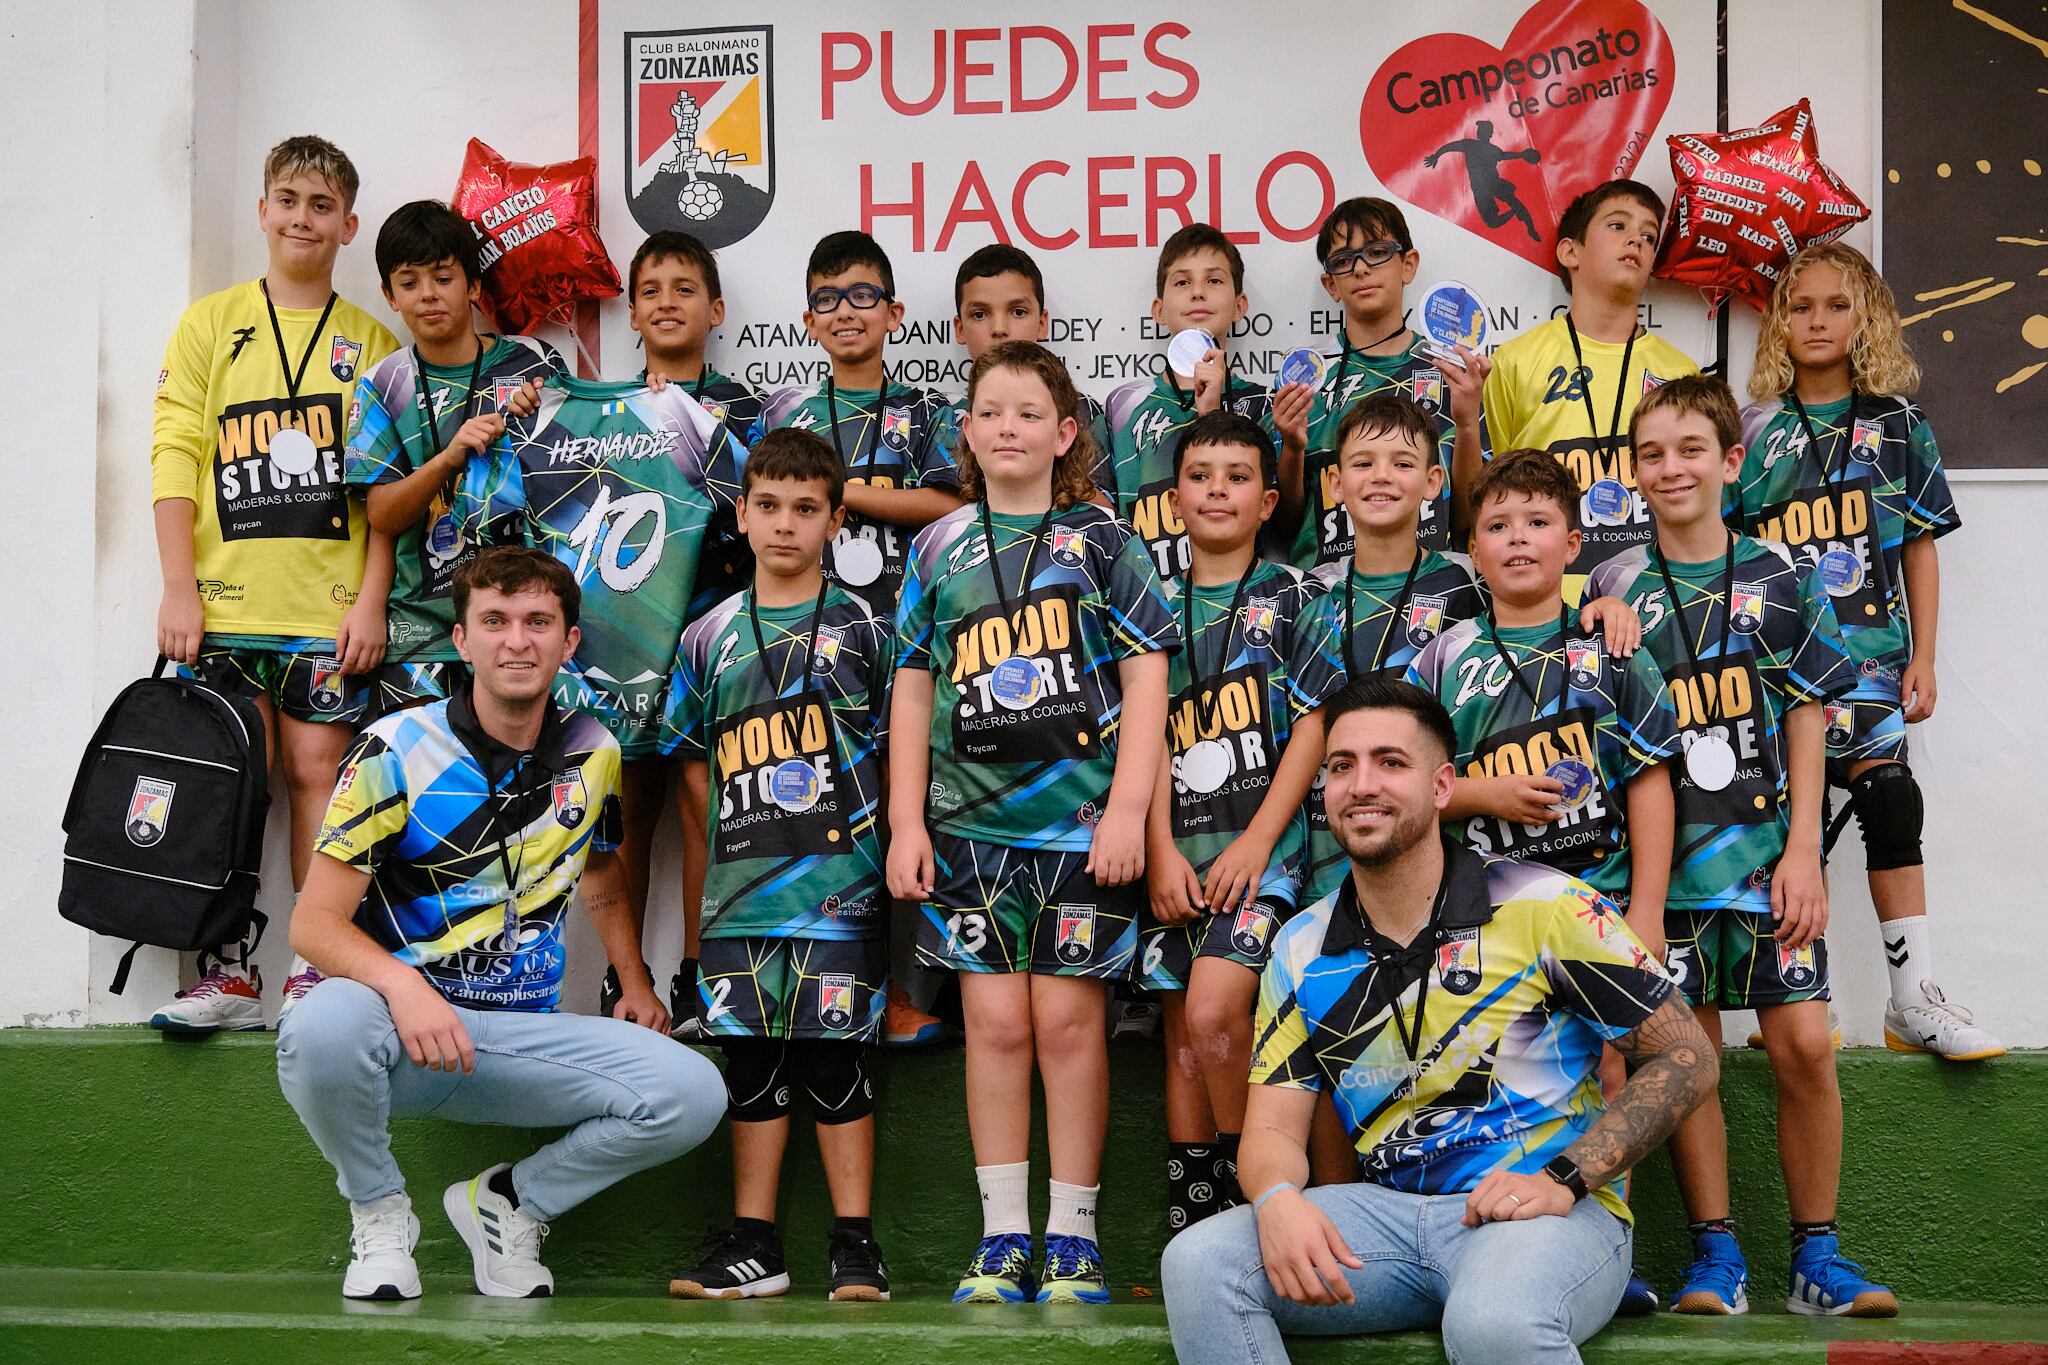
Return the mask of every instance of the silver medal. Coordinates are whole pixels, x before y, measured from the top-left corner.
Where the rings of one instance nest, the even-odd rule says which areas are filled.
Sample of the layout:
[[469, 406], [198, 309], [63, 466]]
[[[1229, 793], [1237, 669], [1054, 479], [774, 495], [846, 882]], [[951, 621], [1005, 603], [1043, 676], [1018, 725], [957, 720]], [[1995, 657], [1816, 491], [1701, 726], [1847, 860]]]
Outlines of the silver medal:
[[884, 554], [876, 541], [855, 534], [833, 548], [833, 567], [841, 581], [856, 587], [863, 587], [873, 583], [881, 576], [884, 564]]
[[1204, 739], [1191, 746], [1181, 757], [1180, 772], [1181, 781], [1190, 791], [1205, 795], [1215, 792], [1230, 775], [1233, 764], [1229, 745], [1219, 739]]
[[1729, 786], [1736, 774], [1737, 761], [1733, 746], [1720, 733], [1707, 733], [1696, 738], [1685, 753], [1685, 766], [1688, 775], [1696, 786], [1707, 791], [1721, 791]]
[[271, 439], [268, 452], [271, 464], [279, 474], [291, 477], [301, 477], [312, 472], [317, 461], [318, 451], [312, 439], [303, 431], [296, 428], [284, 428], [275, 433]]

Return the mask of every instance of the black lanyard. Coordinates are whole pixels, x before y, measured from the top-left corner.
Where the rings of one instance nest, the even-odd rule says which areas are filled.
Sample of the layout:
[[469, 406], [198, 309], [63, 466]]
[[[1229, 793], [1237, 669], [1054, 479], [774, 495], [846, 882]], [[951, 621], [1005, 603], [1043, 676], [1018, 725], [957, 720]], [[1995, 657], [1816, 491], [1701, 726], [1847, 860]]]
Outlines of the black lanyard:
[[[1709, 688], [1699, 681], [1702, 671], [1701, 658], [1686, 623], [1675, 581], [1661, 547], [1653, 543], [1651, 549], [1668, 594], [1678, 633], [1691, 669], [1690, 675], [1700, 690], [1703, 720], [1710, 726], [1719, 721], [1718, 688]], [[1722, 597], [1724, 608], [1721, 632], [1717, 637], [1718, 657], [1728, 654], [1728, 634], [1732, 619], [1732, 601], [1736, 537], [1730, 534], [1725, 552]], [[1705, 625], [1712, 624], [1713, 606], [1711, 599], [1707, 605]]]
[[289, 410], [295, 425], [304, 420], [299, 395], [305, 372], [338, 299], [338, 293], [332, 291], [312, 331], [295, 373], [291, 367], [275, 306], [271, 299], [266, 278], [261, 284], [278, 357], [289, 399]]
[[[1411, 1015], [1405, 1019], [1399, 1005], [1400, 988], [1389, 989], [1387, 1009], [1410, 1063], [1419, 1061], [1429, 980], [1432, 973], [1428, 955], [1432, 954], [1441, 937], [1441, 918], [1449, 892], [1451, 869], [1447, 857], [1428, 920], [1410, 944], [1386, 956], [1379, 966], [1383, 972], [1391, 972], [1394, 959], [1410, 959], [1419, 952], [1424, 955], [1423, 966], [1416, 983], [1417, 999]], [[1380, 943], [1390, 941], [1371, 926], [1370, 918], [1358, 903], [1355, 884], [1348, 876], [1345, 883], [1352, 910]]]
[[1327, 381], [1334, 391], [1348, 368], [1354, 353], [1364, 358], [1369, 351], [1408, 330], [1404, 314], [1402, 322], [1392, 331], [1354, 350], [1348, 338], [1348, 326], [1340, 324], [1340, 361], [1331, 380]]
[[[807, 630], [799, 699], [808, 701], [815, 662], [818, 632], [827, 591], [827, 582], [822, 578]], [[755, 589], [751, 588], [745, 592], [746, 607], [763, 674], [778, 695], [787, 682], [777, 679], [769, 667], [767, 647], [759, 616]], [[824, 707], [829, 725], [832, 719], [829, 692]]]
[[[1832, 500], [1838, 499], [1840, 486], [1847, 480], [1855, 436], [1858, 396], [1852, 389], [1842, 431], [1842, 453], [1838, 468], [1830, 475], [1829, 461], [1821, 446], [1807, 409], [1795, 391], [1786, 395], [1798, 416], [1807, 440], [1808, 449], [1819, 466], [1822, 486]], [[1839, 505], [1837, 501], [1836, 510], [1839, 525]]]
[[[432, 399], [429, 372], [415, 344], [412, 352], [418, 377], [420, 401], [424, 409], [427, 433], [431, 441], [424, 458], [419, 462], [422, 466], [440, 454], [442, 447], [439, 437], [438, 416]], [[461, 407], [458, 428], [466, 420], [477, 393], [486, 347], [482, 337], [476, 337], [477, 351], [470, 370]], [[401, 445], [405, 444], [401, 431]]]
[[[1203, 707], [1203, 680], [1196, 643], [1193, 608], [1193, 600], [1197, 590], [1190, 577], [1184, 586], [1183, 611], [1183, 638], [1195, 701], [1198, 736], [1208, 731], [1220, 710], [1220, 699], [1212, 694], [1208, 708]], [[1223, 646], [1218, 658], [1216, 675], [1219, 679], [1228, 666], [1231, 643], [1235, 635], [1237, 616], [1243, 596], [1261, 561], [1255, 552], [1233, 591], [1227, 614], [1224, 618]]]
[[[1420, 566], [1428, 552], [1418, 548], [1408, 571], [1399, 595], [1393, 604], [1389, 622], [1384, 628], [1375, 655], [1374, 671], [1384, 667], [1393, 632], [1402, 622]], [[1365, 676], [1365, 671], [1360, 669], [1354, 654], [1354, 638], [1356, 621], [1353, 582], [1354, 571], [1351, 565], [1345, 565], [1345, 613], [1341, 644], [1348, 680], [1356, 681]]]
[[[1010, 637], [1010, 654], [1017, 654], [1018, 621], [1016, 612], [1012, 607], [1000, 573], [992, 517], [985, 498], [979, 505], [981, 523], [987, 545], [987, 562]], [[1027, 601], [1034, 577], [1038, 552], [1046, 538], [1055, 509], [1049, 506], [1032, 536], [1032, 543], [1026, 555], [1021, 590]]]
[[[1636, 331], [1632, 328], [1622, 359], [1608, 436], [1600, 447], [1603, 453], [1614, 454], [1618, 440]], [[1585, 375], [1581, 391], [1593, 439], [1600, 442], [1597, 417], [1591, 394], [1591, 372], [1585, 363], [1580, 339], [1574, 322], [1568, 311], [1565, 318], [1577, 368]]]
[[[889, 381], [884, 372], [874, 408], [870, 416], [869, 429], [866, 433], [867, 453], [859, 478], [863, 482], [872, 483], [872, 474], [879, 444]], [[828, 411], [828, 422], [834, 447], [844, 469], [852, 476], [852, 466], [847, 460], [843, 446], [837, 409], [838, 401], [834, 380], [828, 374], [825, 387]], [[709, 369], [707, 365], [704, 377], [708, 377]], [[700, 390], [704, 381], [700, 378]]]
[[[1531, 721], [1540, 717], [1543, 705], [1538, 693], [1527, 681], [1509, 649], [1502, 640], [1492, 615], [1488, 613], [1484, 617], [1491, 643], [1506, 665], [1514, 681], [1532, 703]], [[1558, 626], [1560, 652], [1568, 652], [1569, 618], [1569, 607], [1561, 605]], [[1568, 659], [1561, 659], [1561, 674], [1569, 674]], [[1568, 676], [1566, 676], [1565, 689], [1561, 689], [1560, 707], [1564, 690], [1568, 690]]]

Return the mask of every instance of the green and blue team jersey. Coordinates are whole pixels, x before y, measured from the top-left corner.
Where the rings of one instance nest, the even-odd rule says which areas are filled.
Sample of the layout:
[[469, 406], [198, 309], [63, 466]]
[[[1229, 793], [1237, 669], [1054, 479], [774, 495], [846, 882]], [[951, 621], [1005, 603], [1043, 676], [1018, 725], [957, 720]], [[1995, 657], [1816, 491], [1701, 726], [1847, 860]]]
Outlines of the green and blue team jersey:
[[[359, 380], [353, 398], [351, 429], [344, 457], [345, 481], [355, 487], [396, 483], [432, 461], [467, 419], [502, 409], [525, 381], [563, 372], [560, 355], [544, 343], [527, 337], [498, 335], [487, 339], [471, 391], [472, 365], [440, 367], [424, 363], [411, 346], [395, 351]], [[395, 574], [387, 605], [389, 663], [447, 662], [460, 658], [450, 636], [455, 619], [451, 588], [455, 573], [482, 545], [458, 525], [448, 487], [437, 492], [420, 520], [394, 537]], [[421, 376], [433, 405], [435, 423], [428, 420]]]
[[[1168, 750], [1171, 767], [1171, 827], [1176, 844], [1198, 875], [1205, 875], [1216, 857], [1248, 829], [1267, 794], [1291, 729], [1287, 669], [1303, 607], [1321, 588], [1317, 580], [1285, 565], [1256, 561], [1240, 595], [1237, 582], [1198, 587], [1185, 578], [1168, 584], [1169, 599], [1182, 624], [1182, 646], [1169, 660]], [[1296, 812], [1254, 891], [1258, 900], [1291, 910], [1295, 907], [1300, 858], [1306, 833], [1305, 813]]]
[[[951, 453], [955, 441], [946, 400], [934, 392], [885, 380], [885, 394], [872, 390], [836, 389], [829, 394], [824, 386], [784, 389], [771, 396], [762, 420], [762, 432], [788, 427], [815, 431], [841, 452], [847, 481], [885, 489], [934, 489], [957, 494], [960, 481]], [[892, 621], [902, 589], [912, 529], [849, 512], [825, 560], [825, 574], [863, 598], [878, 618]]]
[[637, 383], [599, 383], [561, 377], [544, 387], [535, 417], [511, 427], [511, 459], [471, 460], [456, 501], [459, 523], [511, 528], [513, 534], [569, 565], [582, 590], [581, 643], [558, 677], [555, 696], [562, 704], [595, 711], [617, 737], [628, 758], [650, 755], [657, 745], [663, 697], [692, 596], [706, 532], [716, 511], [736, 504], [745, 451], [681, 385], [653, 391]]
[[1744, 533], [1786, 544], [1805, 565], [1819, 570], [1852, 659], [1902, 664], [1912, 651], [1903, 588], [1904, 542], [1921, 535], [1944, 536], [1961, 525], [1932, 432], [1919, 406], [1904, 397], [1866, 395], [1806, 408], [1821, 450], [1811, 450], [1796, 408], [1790, 401], [1749, 406], [1743, 413], [1745, 457], [1738, 484], [1728, 490], [1727, 518]]
[[[1105, 410], [1093, 397], [1085, 393], [1079, 393], [1078, 426], [1089, 434], [1094, 444], [1094, 458], [1090, 471], [1092, 483], [1109, 498], [1114, 487], [1109, 432]], [[957, 467], [960, 463], [958, 452], [966, 420], [966, 400], [964, 396], [948, 406], [942, 428], [946, 434], [948, 456]]]
[[[1440, 368], [1422, 349], [1417, 335], [1406, 353], [1377, 357], [1346, 349], [1327, 354], [1328, 369], [1312, 401], [1303, 469], [1304, 491], [1303, 521], [1288, 551], [1291, 562], [1307, 571], [1350, 562], [1356, 545], [1352, 520], [1341, 491], [1336, 433], [1344, 413], [1357, 402], [1389, 391], [1412, 399], [1433, 418], [1439, 430], [1437, 456], [1444, 480], [1439, 498], [1422, 505], [1417, 541], [1428, 550], [1447, 550], [1451, 545], [1451, 487], [1456, 427], [1451, 417], [1448, 391]], [[1490, 458], [1483, 415], [1478, 432], [1482, 458]]]
[[314, 850], [372, 875], [354, 922], [400, 961], [417, 968], [447, 1000], [467, 1008], [553, 1011], [565, 971], [567, 940], [564, 918], [589, 852], [616, 849], [621, 831], [616, 793], [622, 766], [618, 744], [595, 717], [549, 705], [534, 749], [520, 754], [499, 743], [481, 728], [465, 691], [452, 698], [396, 712], [371, 724], [353, 741], [316, 837]]
[[887, 898], [879, 823], [893, 631], [845, 589], [829, 584], [823, 603], [758, 609], [759, 638], [747, 606], [752, 590], [726, 600], [684, 630], [662, 726], [663, 749], [707, 762], [709, 772], [709, 861], [702, 906], [703, 936], [861, 940], [885, 934]]
[[1731, 576], [1726, 558], [1667, 564], [1680, 601], [1675, 607], [1651, 546], [1630, 547], [1597, 567], [1589, 579], [1589, 597], [1613, 596], [1628, 603], [1643, 619], [1645, 643], [1667, 682], [1683, 751], [1714, 731], [1732, 747], [1736, 765], [1733, 777], [1719, 790], [1702, 787], [1681, 761], [1675, 765], [1676, 829], [1672, 878], [1666, 900], [1667, 908], [1736, 909], [1769, 915], [1771, 879], [1789, 830], [1789, 786], [1783, 716], [1792, 708], [1845, 694], [1857, 681], [1830, 602], [1816, 575], [1780, 544], [1737, 537]]
[[[1180, 387], [1169, 370], [1150, 380], [1134, 379], [1113, 390], [1106, 405], [1110, 457], [1105, 470], [1110, 482], [1097, 484], [1123, 518], [1135, 529], [1162, 580], [1184, 574], [1192, 560], [1184, 524], [1168, 503], [1167, 494], [1175, 486], [1175, 455], [1185, 430], [1197, 420], [1193, 387]], [[1221, 409], [1252, 418], [1279, 443], [1273, 427], [1271, 395], [1265, 387], [1242, 378], [1228, 371]]]
[[[736, 524], [736, 509], [719, 508], [715, 513], [700, 556], [700, 564], [686, 619], [691, 622], [752, 581], [754, 563], [751, 548]], [[691, 395], [742, 449], [750, 450], [763, 432], [764, 397], [744, 384], [721, 373], [707, 362], [698, 380], [685, 386]], [[639, 378], [645, 380], [644, 368]]]
[[1143, 545], [1120, 519], [1093, 503], [1081, 503], [1046, 516], [990, 514], [996, 544], [993, 573], [979, 504], [969, 504], [925, 528], [914, 540], [897, 621], [898, 666], [928, 671], [934, 684], [928, 817], [934, 830], [968, 840], [1016, 848], [1085, 853], [1112, 785], [1123, 699], [1119, 665], [1124, 659], [1179, 647], [1179, 630]]
[[1599, 632], [1581, 632], [1574, 610], [1547, 624], [1497, 630], [1505, 655], [1495, 648], [1485, 618], [1463, 622], [1440, 635], [1410, 664], [1406, 678], [1435, 694], [1450, 713], [1460, 748], [1452, 759], [1461, 778], [1547, 774], [1564, 784], [1564, 815], [1548, 824], [1526, 825], [1487, 814], [1445, 825], [1460, 842], [1480, 852], [1534, 861], [1581, 878], [1601, 893], [1626, 906], [1629, 886], [1625, 786], [1641, 772], [1673, 756], [1678, 748], [1674, 709], [1657, 668], [1641, 650], [1626, 660], [1610, 655]]
[[[1368, 575], [1344, 565], [1345, 575], [1307, 604], [1295, 632], [1287, 676], [1289, 710], [1293, 721], [1320, 707], [1354, 677], [1380, 673], [1401, 674], [1424, 647], [1450, 627], [1481, 615], [1487, 601], [1466, 556], [1421, 550], [1412, 583], [1406, 573]], [[1347, 874], [1348, 859], [1328, 829], [1320, 771], [1306, 806], [1307, 850], [1302, 878], [1302, 905], [1332, 893]]]

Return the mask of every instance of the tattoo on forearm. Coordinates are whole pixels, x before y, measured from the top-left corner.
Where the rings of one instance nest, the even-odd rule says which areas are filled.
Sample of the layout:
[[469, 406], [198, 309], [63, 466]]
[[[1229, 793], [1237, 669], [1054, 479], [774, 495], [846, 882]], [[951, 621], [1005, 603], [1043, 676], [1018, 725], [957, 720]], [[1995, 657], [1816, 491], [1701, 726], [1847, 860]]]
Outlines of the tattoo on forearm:
[[1630, 1079], [1589, 1130], [1567, 1153], [1582, 1171], [1589, 1188], [1598, 1188], [1651, 1153], [1718, 1084], [1718, 1054], [1683, 1002], [1674, 994], [1643, 1024], [1614, 1044], [1631, 1069]]

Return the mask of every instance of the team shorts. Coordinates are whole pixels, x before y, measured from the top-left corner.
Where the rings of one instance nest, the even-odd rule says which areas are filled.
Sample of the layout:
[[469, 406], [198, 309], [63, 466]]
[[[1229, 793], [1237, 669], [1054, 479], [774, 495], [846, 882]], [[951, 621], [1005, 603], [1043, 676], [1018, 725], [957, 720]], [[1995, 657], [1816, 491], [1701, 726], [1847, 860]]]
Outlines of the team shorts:
[[1666, 907], [1666, 966], [1689, 1004], [1734, 1008], [1753, 1008], [1831, 998], [1828, 959], [1824, 938], [1795, 951], [1772, 938], [1777, 923], [1769, 914], [1730, 908], [1700, 909]]
[[256, 635], [209, 634], [203, 637], [196, 666], [180, 666], [179, 676], [203, 681], [216, 688], [252, 698], [267, 696], [279, 714], [304, 722], [355, 725], [364, 715], [369, 691], [367, 676], [343, 676], [334, 639]]
[[698, 987], [706, 1033], [715, 1038], [751, 1038], [769, 1040], [820, 1040], [872, 1043], [878, 1039], [886, 1005], [888, 956], [887, 939], [838, 940], [752, 937], [702, 938], [698, 957]]
[[467, 685], [469, 678], [467, 666], [459, 661], [385, 663], [369, 677], [371, 692], [369, 703], [370, 714], [378, 717], [417, 705], [446, 699]]
[[1822, 702], [1830, 782], [1838, 786], [1847, 785], [1849, 765], [1870, 760], [1907, 760], [1907, 726], [1902, 714], [1901, 667], [1897, 661], [1870, 659], [1859, 665], [1857, 683], [1848, 694]]
[[917, 922], [916, 952], [919, 965], [975, 973], [1030, 973], [1121, 981], [1131, 975], [1137, 941], [1138, 886], [1100, 887], [1085, 868], [1087, 853], [1017, 849], [934, 833], [932, 837], [937, 874], [933, 891]]
[[1292, 914], [1286, 906], [1260, 899], [1229, 914], [1209, 914], [1182, 924], [1159, 924], [1147, 912], [1139, 943], [1140, 952], [1136, 983], [1145, 991], [1169, 992], [1186, 990], [1190, 984], [1192, 967], [1196, 958], [1218, 958], [1238, 964], [1257, 974], [1265, 967], [1276, 930]]
[[552, 697], [561, 709], [587, 712], [599, 719], [618, 742], [623, 760], [660, 757], [660, 731], [666, 693], [666, 683], [649, 684], [629, 697], [596, 686], [570, 665], [557, 672]]

